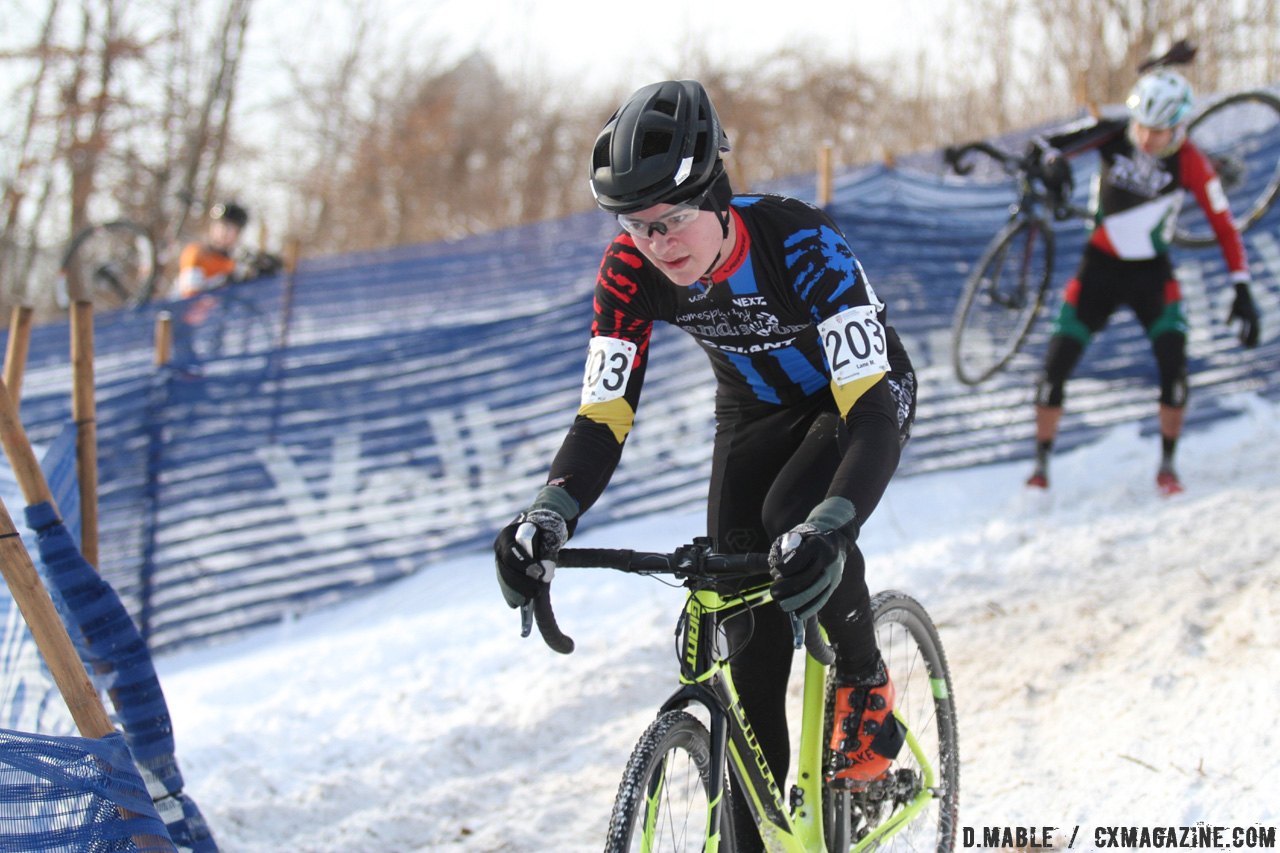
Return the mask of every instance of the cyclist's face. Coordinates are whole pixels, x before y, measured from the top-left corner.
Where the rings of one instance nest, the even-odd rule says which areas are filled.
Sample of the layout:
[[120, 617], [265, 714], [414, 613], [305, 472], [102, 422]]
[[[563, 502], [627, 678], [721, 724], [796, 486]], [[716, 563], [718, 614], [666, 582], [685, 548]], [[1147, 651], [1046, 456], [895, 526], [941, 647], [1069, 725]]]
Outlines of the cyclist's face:
[[231, 249], [235, 245], [239, 238], [241, 230], [237, 225], [224, 220], [215, 220], [210, 223], [209, 236], [209, 243], [215, 247], [226, 250]]
[[1175, 130], [1171, 128], [1154, 128], [1135, 122], [1133, 128], [1133, 141], [1145, 154], [1154, 155], [1166, 150], [1172, 142]]
[[[691, 286], [706, 274], [719, 253], [722, 260], [728, 256], [732, 247], [735, 232], [731, 228], [728, 239], [724, 238], [722, 224], [714, 212], [705, 210], [677, 211], [677, 205], [659, 204], [628, 216], [627, 232], [631, 234], [638, 249], [649, 260], [673, 283], [679, 286]], [[641, 223], [664, 223], [667, 233], [663, 234], [656, 228], [639, 227]], [[663, 219], [674, 213], [679, 221], [677, 227], [672, 227]]]

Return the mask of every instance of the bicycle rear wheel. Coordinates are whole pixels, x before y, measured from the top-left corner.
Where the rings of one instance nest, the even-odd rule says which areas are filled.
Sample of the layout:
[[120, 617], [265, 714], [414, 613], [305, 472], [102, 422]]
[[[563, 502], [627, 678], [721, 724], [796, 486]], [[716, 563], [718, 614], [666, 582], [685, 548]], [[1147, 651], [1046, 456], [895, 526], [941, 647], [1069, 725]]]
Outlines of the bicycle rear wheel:
[[952, 323], [952, 357], [957, 379], [968, 385], [977, 385], [1005, 367], [1022, 346], [1044, 302], [1053, 270], [1055, 240], [1053, 231], [1044, 219], [1034, 216], [1012, 218], [991, 241], [965, 282]]
[[[950, 675], [938, 633], [925, 609], [911, 597], [899, 592], [887, 591], [877, 594], [872, 601], [877, 642], [896, 689], [895, 710], [910, 730], [930, 767], [932, 799], [898, 831], [880, 839], [876, 849], [949, 853], [954, 849], [958, 817], [959, 761], [955, 708]], [[909, 747], [905, 745], [886, 777], [857, 792], [825, 785], [824, 790], [829, 851], [848, 851], [906, 807], [926, 785], [926, 770]], [[829, 706], [835, 690], [827, 690]], [[827, 707], [828, 727], [832, 711]]]
[[[707, 836], [712, 774], [709, 734], [700, 721], [684, 711], [667, 711], [659, 716], [645, 731], [630, 756], [615, 800], [605, 849], [607, 853], [629, 853], [633, 851], [702, 851]], [[727, 824], [728, 816], [726, 808], [721, 811]]]
[[62, 283], [69, 299], [83, 299], [92, 302], [96, 310], [106, 311], [143, 304], [151, 298], [159, 273], [156, 247], [148, 232], [140, 224], [127, 220], [118, 220], [84, 228], [72, 239], [63, 255], [61, 266]]
[[[1188, 137], [1208, 158], [1217, 172], [1238, 229], [1243, 232], [1253, 225], [1267, 212], [1280, 192], [1280, 99], [1264, 91], [1247, 91], [1230, 96], [1216, 103], [1192, 120], [1188, 129]], [[1183, 205], [1176, 223], [1174, 242], [1189, 247], [1212, 247], [1216, 238], [1200, 206], [1192, 201]]]

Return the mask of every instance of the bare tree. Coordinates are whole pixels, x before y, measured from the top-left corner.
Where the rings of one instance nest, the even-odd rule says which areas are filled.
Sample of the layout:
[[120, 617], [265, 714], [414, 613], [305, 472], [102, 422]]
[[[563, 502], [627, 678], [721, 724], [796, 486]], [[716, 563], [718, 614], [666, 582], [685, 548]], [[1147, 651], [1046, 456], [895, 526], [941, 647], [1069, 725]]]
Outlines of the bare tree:
[[[13, 154], [12, 175], [5, 180], [3, 190], [3, 224], [0, 229], [0, 293], [16, 302], [26, 302], [26, 281], [37, 254], [37, 243], [31, 223], [39, 222], [52, 191], [52, 181], [43, 165], [33, 156], [32, 149], [38, 133], [41, 95], [50, 72], [53, 28], [59, 9], [59, 0], [52, 0], [35, 43], [29, 50], [19, 52], [18, 57], [33, 59], [37, 68], [27, 88], [27, 102]], [[33, 208], [28, 202], [31, 186], [39, 172], [45, 172], [42, 189]], [[28, 214], [24, 221], [23, 210], [25, 206]]]
[[[455, 237], [587, 209], [586, 164], [595, 134], [626, 92], [587, 96], [560, 80], [506, 79], [487, 57], [476, 53], [447, 68], [431, 44], [412, 44], [377, 16], [376, 0], [345, 0], [346, 26], [325, 59], [291, 58], [291, 94], [279, 104], [282, 154], [253, 148], [237, 96], [252, 0], [78, 0], [51, 0], [44, 26], [28, 46], [0, 59], [28, 63], [22, 110], [5, 149], [0, 270], [10, 283], [24, 280], [38, 246], [65, 239], [89, 219], [121, 214], [143, 222], [156, 234], [172, 234], [186, 212], [179, 190], [206, 201], [237, 185], [240, 173], [275, 154], [278, 165], [272, 181], [286, 190], [287, 231], [314, 251], [336, 252]], [[713, 94], [733, 144], [730, 173], [740, 191], [814, 169], [816, 147], [829, 142], [840, 165], [886, 161], [943, 144], [1071, 117], [1087, 106], [1118, 103], [1132, 83], [1140, 61], [1182, 37], [1198, 43], [1201, 55], [1186, 71], [1199, 92], [1214, 93], [1272, 82], [1280, 72], [1280, 0], [1223, 0], [955, 0], [945, 51], [920, 45], [887, 68], [822, 58], [801, 46], [787, 46], [739, 66], [712, 61], [693, 37], [680, 46], [669, 77], [701, 79]]]
[[53, 281], [45, 272], [30, 280], [37, 257], [64, 242], [90, 222], [120, 216], [136, 219], [160, 235], [173, 212], [175, 183], [209, 195], [219, 183], [222, 165], [235, 140], [233, 126], [236, 73], [247, 29], [250, 0], [231, 0], [225, 5], [221, 25], [210, 40], [193, 3], [176, 0], [139, 4], [121, 0], [53, 0], [31, 44], [0, 56], [2, 62], [34, 64], [35, 71], [22, 90], [26, 111], [11, 168], [4, 177], [4, 243], [27, 246], [21, 258], [10, 249], [3, 258], [7, 290], [49, 300]]

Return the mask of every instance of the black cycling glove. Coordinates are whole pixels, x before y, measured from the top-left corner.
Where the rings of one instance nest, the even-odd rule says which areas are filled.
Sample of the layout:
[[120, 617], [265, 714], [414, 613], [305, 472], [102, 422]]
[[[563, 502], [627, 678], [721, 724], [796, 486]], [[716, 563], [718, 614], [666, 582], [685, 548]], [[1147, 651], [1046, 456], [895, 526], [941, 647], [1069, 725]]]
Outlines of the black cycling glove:
[[1259, 316], [1256, 306], [1251, 295], [1249, 283], [1244, 281], [1240, 281], [1235, 284], [1235, 296], [1226, 321], [1229, 325], [1233, 320], [1240, 320], [1241, 324], [1238, 334], [1239, 342], [1246, 348], [1256, 347], [1259, 341]]
[[1066, 156], [1042, 138], [1036, 137], [1027, 147], [1027, 161], [1033, 175], [1039, 175], [1054, 203], [1055, 210], [1064, 210], [1071, 198], [1074, 188], [1074, 174]]
[[498, 583], [507, 604], [513, 608], [522, 607], [548, 587], [554, 576], [556, 556], [569, 537], [568, 520], [577, 515], [577, 502], [563, 489], [556, 486], [545, 486], [531, 505], [500, 531], [494, 544]]
[[856, 540], [859, 530], [855, 508], [847, 498], [833, 497], [825, 500], [811, 511], [806, 521], [777, 538], [771, 546], [769, 559], [774, 580], [771, 589], [775, 603], [802, 622], [819, 612], [840, 582], [847, 552]]

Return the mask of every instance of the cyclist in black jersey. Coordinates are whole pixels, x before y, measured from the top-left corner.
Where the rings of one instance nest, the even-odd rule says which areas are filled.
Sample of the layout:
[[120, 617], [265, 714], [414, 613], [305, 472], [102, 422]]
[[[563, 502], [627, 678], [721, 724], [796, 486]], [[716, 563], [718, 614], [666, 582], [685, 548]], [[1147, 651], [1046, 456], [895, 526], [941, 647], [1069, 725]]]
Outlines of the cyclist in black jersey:
[[[844, 760], [835, 777], [856, 788], [884, 773], [903, 742], [900, 726], [892, 716], [893, 688], [876, 646], [862, 554], [855, 542], [896, 469], [914, 419], [916, 390], [912, 363], [844, 235], [824, 212], [799, 200], [769, 195], [733, 195], [721, 156], [730, 149], [717, 114], [701, 83], [668, 80], [637, 90], [606, 123], [594, 145], [590, 183], [599, 207], [616, 216], [622, 229], [605, 251], [595, 287], [594, 313], [580, 408], [537, 496], [495, 539], [498, 579], [507, 604], [517, 608], [543, 592], [553, 577], [557, 551], [605, 488], [621, 455], [638, 406], [655, 321], [676, 325], [692, 335], [707, 353], [716, 382], [715, 433], [708, 507], [708, 533], [722, 553], [770, 552], [776, 603], [728, 626], [734, 677], [776, 780], [785, 780], [789, 755], [784, 696], [793, 656], [789, 617], [819, 616], [837, 653], [837, 718], [830, 745]], [[744, 805], [734, 802], [738, 838], [760, 841]]]

